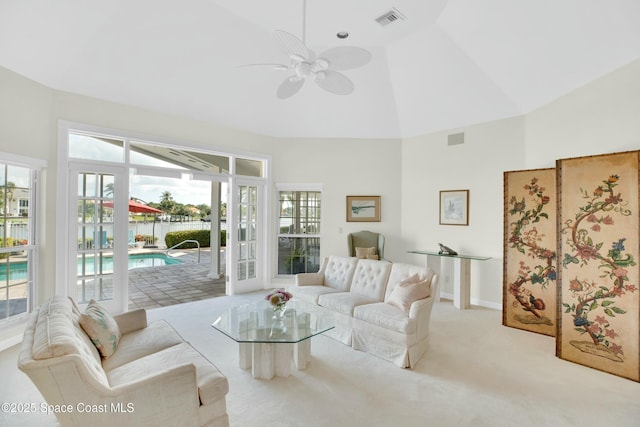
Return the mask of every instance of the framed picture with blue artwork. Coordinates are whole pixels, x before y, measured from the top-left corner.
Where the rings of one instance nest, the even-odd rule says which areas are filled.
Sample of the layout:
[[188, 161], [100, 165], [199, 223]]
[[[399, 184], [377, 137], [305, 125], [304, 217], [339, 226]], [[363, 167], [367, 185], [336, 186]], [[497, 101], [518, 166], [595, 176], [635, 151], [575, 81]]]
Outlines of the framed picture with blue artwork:
[[444, 190], [440, 192], [440, 208], [439, 223], [442, 225], [468, 225], [469, 207], [469, 190]]
[[380, 222], [381, 220], [380, 196], [346, 196], [346, 218], [347, 222]]

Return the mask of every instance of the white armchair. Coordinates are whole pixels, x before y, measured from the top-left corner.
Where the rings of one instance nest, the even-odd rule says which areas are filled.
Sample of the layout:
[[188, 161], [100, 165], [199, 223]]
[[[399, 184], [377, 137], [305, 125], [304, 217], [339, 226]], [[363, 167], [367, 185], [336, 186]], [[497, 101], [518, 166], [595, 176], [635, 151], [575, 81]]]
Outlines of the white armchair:
[[228, 382], [215, 366], [181, 338], [167, 322], [159, 321], [147, 325], [146, 313], [143, 309], [115, 316], [122, 335], [116, 351], [108, 359], [102, 359], [90, 339], [79, 324], [80, 312], [70, 298], [54, 297], [33, 312], [26, 327], [18, 363], [19, 368], [28, 375], [51, 407], [62, 426], [111, 426], [116, 425], [157, 426], [228, 426], [225, 397], [228, 391]]

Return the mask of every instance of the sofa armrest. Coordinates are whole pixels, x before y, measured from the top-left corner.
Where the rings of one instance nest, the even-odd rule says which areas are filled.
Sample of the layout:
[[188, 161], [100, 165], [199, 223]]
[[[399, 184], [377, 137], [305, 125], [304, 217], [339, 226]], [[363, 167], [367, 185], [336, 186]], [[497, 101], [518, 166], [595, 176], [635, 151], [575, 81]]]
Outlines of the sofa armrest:
[[200, 425], [198, 388], [195, 365], [189, 363], [167, 369], [159, 368], [157, 373], [130, 383], [122, 384], [109, 389], [106, 394], [96, 398], [98, 402], [120, 403], [128, 413], [113, 413], [106, 417], [102, 414], [94, 419], [83, 420], [84, 425], [111, 425], [118, 421], [127, 425], [176, 425], [195, 426]]
[[425, 338], [429, 335], [430, 319], [434, 301], [433, 295], [426, 298], [413, 302], [410, 308], [409, 317], [416, 320], [417, 334], [417, 339], [420, 340]]
[[147, 327], [147, 318], [145, 309], [139, 309], [119, 314], [114, 316], [120, 330], [121, 334], [126, 334], [137, 330], [142, 329]]
[[420, 316], [425, 309], [430, 299], [432, 299], [432, 296], [427, 297], [413, 302], [410, 307], [409, 314], [409, 318], [416, 319]]
[[320, 273], [300, 273], [295, 275], [295, 282], [296, 286], [302, 286], [323, 285], [324, 283], [324, 275]]

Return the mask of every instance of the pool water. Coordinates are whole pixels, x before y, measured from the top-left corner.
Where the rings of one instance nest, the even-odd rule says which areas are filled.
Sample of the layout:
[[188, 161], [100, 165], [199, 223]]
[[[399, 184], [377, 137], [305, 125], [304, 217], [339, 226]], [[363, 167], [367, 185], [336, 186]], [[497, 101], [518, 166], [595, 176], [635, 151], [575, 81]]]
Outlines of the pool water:
[[[169, 265], [182, 264], [183, 262], [175, 258], [170, 257], [163, 253], [149, 253], [145, 254], [129, 254], [128, 259], [128, 270], [145, 267], [155, 267]], [[9, 280], [19, 280], [27, 278], [26, 262], [11, 262]], [[111, 256], [107, 256], [102, 258], [102, 272], [109, 273], [113, 271], [113, 260]], [[94, 269], [94, 265], [91, 258], [88, 258], [85, 267], [85, 275], [89, 274], [93, 274]], [[0, 282], [7, 280], [6, 264], [0, 264]], [[78, 272], [81, 273], [82, 269], [81, 259], [78, 257]]]

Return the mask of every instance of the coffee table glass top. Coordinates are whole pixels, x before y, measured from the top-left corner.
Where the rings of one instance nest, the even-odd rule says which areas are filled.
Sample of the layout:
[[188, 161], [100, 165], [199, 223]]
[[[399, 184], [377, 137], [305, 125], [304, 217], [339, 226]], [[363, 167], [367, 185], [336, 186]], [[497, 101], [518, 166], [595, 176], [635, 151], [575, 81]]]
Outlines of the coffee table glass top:
[[334, 328], [334, 317], [324, 312], [316, 306], [296, 300], [292, 300], [287, 303], [287, 307], [282, 319], [278, 319], [275, 315], [271, 305], [266, 301], [233, 307], [222, 313], [212, 324], [213, 328], [221, 332], [239, 343], [297, 343], [305, 340]]

